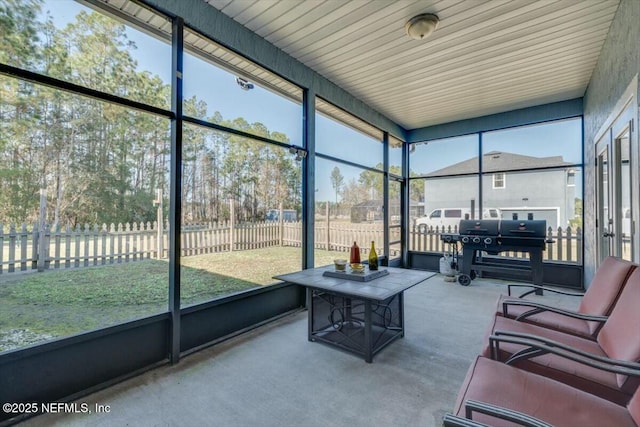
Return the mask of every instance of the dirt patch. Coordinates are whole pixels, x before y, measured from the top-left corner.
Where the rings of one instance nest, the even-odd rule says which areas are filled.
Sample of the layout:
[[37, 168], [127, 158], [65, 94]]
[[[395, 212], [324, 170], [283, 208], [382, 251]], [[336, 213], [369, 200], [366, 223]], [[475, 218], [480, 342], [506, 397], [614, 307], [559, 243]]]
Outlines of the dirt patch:
[[27, 329], [11, 329], [6, 331], [0, 331], [0, 352], [10, 350], [27, 346], [54, 338], [54, 335], [36, 333]]

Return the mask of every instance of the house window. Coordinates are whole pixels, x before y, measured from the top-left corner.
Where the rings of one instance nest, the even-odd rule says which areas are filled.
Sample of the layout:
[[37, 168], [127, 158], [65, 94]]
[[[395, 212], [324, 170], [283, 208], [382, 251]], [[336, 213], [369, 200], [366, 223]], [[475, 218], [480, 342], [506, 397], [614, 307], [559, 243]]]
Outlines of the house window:
[[575, 170], [572, 169], [567, 172], [567, 186], [575, 187]]
[[493, 189], [502, 189], [506, 187], [505, 177], [505, 173], [494, 173], [493, 176]]

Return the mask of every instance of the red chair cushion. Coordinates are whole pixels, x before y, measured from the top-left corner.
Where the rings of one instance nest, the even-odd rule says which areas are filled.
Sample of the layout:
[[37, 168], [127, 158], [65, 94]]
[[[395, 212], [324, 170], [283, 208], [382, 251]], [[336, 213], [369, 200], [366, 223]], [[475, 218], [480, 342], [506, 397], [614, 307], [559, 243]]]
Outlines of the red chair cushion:
[[640, 388], [638, 388], [634, 394], [632, 398], [627, 407], [631, 416], [636, 424], [640, 426]]
[[[590, 322], [583, 320], [547, 311], [527, 317], [523, 321], [534, 324], [579, 336], [588, 338], [595, 339], [591, 331]], [[508, 318], [514, 318], [527, 311], [533, 309], [533, 307], [529, 307], [514, 305], [508, 307]], [[502, 304], [505, 299], [515, 299], [512, 297], [501, 295], [498, 300], [498, 306], [496, 312], [499, 316], [503, 314], [503, 308]]]
[[[608, 356], [615, 359], [630, 361], [640, 361], [640, 269], [636, 269], [629, 278], [610, 316], [598, 334], [597, 341]], [[636, 377], [628, 382], [628, 377], [623, 375], [617, 375], [618, 385], [629, 393], [633, 392], [640, 382]]]
[[[582, 313], [596, 315], [609, 315], [621, 292], [623, 285], [630, 273], [636, 266], [630, 262], [612, 257], [607, 257], [599, 267], [579, 306], [578, 311]], [[595, 335], [598, 329], [601, 325], [596, 322], [589, 322], [591, 333]]]
[[[552, 354], [548, 354], [516, 362], [513, 366], [548, 377], [622, 405], [627, 403], [632, 393], [620, 389], [616, 378], [616, 374], [595, 368]], [[498, 331], [508, 331], [529, 334], [556, 341], [592, 354], [606, 357], [607, 355], [597, 342], [565, 333], [499, 316], [495, 316], [493, 322], [488, 329], [485, 341], [486, 346], [483, 353], [484, 357], [491, 357], [488, 336]], [[525, 347], [517, 344], [501, 343], [500, 348], [499, 360], [504, 361], [510, 356]]]
[[[597, 271], [590, 285], [581, 300], [577, 311], [584, 314], [608, 316], [611, 312], [622, 291], [627, 279], [637, 266], [631, 262], [608, 256], [603, 262]], [[602, 324], [598, 322], [591, 322], [560, 315], [550, 312], [544, 312], [527, 318], [525, 321], [580, 336], [595, 338]], [[510, 306], [507, 317], [514, 318], [531, 308], [521, 306]], [[513, 297], [503, 295], [498, 300], [496, 310], [497, 315], [503, 315], [503, 309], [502, 302], [506, 299], [513, 299]]]
[[[553, 380], [482, 357], [477, 357], [469, 369], [465, 380], [459, 392], [454, 412], [458, 416], [465, 417], [464, 402], [469, 399], [493, 404], [524, 413], [556, 426], [577, 427], [601, 427], [605, 426], [628, 427], [637, 427], [632, 417], [625, 407], [621, 406]], [[517, 425], [482, 414], [474, 414], [473, 419], [489, 425], [505, 427]]]

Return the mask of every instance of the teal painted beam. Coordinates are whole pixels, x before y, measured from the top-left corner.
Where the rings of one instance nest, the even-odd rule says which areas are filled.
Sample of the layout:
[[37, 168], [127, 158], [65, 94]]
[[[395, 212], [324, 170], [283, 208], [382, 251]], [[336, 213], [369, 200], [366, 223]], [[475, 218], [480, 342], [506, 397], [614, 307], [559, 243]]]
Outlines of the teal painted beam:
[[466, 135], [482, 131], [488, 131], [566, 118], [579, 116], [583, 114], [583, 102], [582, 97], [570, 100], [552, 103], [474, 118], [416, 129], [407, 131], [407, 142], [417, 142]]

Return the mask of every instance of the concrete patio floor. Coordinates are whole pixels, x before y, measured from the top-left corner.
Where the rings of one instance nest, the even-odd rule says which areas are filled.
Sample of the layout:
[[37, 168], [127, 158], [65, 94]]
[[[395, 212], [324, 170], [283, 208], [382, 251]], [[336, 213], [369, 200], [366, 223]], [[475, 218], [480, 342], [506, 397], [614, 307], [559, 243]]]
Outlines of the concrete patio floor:
[[[486, 328], [494, 311], [498, 294], [506, 292], [505, 282], [476, 279], [467, 288], [447, 281], [438, 275], [405, 292], [406, 335], [375, 355], [372, 365], [353, 355], [322, 344], [307, 341], [307, 311], [298, 312], [186, 357], [174, 366], [163, 366], [78, 400], [94, 410], [96, 404], [108, 406], [110, 412], [85, 414], [47, 414], [27, 420], [20, 426], [296, 426], [364, 426], [440, 426], [443, 414], [452, 410], [460, 385], [473, 358], [481, 351]], [[546, 294], [543, 299], [546, 303], [576, 308], [579, 299]]]

